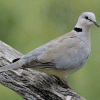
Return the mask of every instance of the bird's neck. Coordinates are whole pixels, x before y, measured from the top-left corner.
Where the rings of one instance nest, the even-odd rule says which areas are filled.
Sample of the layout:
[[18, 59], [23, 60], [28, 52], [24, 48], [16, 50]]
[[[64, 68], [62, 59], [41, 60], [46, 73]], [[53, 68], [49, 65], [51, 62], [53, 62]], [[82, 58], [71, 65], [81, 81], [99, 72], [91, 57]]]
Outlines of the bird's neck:
[[74, 29], [75, 32], [76, 30], [76, 33], [77, 37], [78, 37], [82, 40], [88, 43], [88, 45], [92, 44], [90, 42], [90, 27], [80, 26], [82, 25], [78, 26], [77, 23]]
[[80, 23], [78, 21], [74, 29], [76, 32], [87, 32], [85, 33], [90, 32], [90, 30], [91, 26], [83, 25]]
[[90, 32], [90, 27], [81, 27], [75, 26], [74, 29], [74, 31], [79, 32], [84, 32], [85, 33]]

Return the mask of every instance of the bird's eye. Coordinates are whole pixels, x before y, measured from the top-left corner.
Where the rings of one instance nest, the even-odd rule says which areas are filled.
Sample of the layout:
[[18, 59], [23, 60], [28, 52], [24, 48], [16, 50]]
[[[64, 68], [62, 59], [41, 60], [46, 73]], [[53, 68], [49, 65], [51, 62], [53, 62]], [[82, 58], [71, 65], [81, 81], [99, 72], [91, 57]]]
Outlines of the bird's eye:
[[88, 16], [85, 16], [85, 19], [88, 19]]

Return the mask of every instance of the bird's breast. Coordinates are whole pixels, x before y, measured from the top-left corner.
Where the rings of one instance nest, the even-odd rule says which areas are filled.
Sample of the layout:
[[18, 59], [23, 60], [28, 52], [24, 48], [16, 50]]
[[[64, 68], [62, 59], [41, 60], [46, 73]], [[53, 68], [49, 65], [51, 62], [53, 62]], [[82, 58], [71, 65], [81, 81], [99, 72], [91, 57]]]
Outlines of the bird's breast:
[[67, 50], [66, 51], [62, 57], [59, 62], [56, 62], [56, 66], [59, 70], [59, 68], [64, 69], [66, 69], [68, 74], [72, 73], [76, 71], [82, 67], [86, 62], [87, 61], [90, 54], [91, 49], [90, 46], [89, 46], [83, 42], [79, 42], [81, 43], [75, 47], [71, 48]]

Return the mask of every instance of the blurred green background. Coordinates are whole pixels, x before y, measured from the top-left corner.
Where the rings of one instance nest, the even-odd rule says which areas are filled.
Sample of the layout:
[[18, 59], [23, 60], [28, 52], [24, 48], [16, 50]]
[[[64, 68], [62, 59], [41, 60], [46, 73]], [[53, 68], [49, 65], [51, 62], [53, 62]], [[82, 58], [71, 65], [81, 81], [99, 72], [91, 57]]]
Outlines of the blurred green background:
[[[24, 54], [25, 54], [38, 47], [39, 46], [44, 44], [55, 38], [56, 38], [72, 30], [74, 27], [80, 14], [83, 12], [88, 11], [94, 12], [96, 16], [97, 21], [100, 26], [100, 1], [98, 0], [0, 0], [0, 40], [1, 40], [14, 48]], [[93, 26], [91, 30], [91, 34], [92, 50], [89, 59], [83, 68], [77, 72], [71, 75], [67, 79], [72, 88], [76, 91], [82, 96], [88, 100], [100, 100], [100, 49], [100, 28]], [[11, 90], [5, 87], [0, 84], [0, 100], [23, 100], [21, 97]]]

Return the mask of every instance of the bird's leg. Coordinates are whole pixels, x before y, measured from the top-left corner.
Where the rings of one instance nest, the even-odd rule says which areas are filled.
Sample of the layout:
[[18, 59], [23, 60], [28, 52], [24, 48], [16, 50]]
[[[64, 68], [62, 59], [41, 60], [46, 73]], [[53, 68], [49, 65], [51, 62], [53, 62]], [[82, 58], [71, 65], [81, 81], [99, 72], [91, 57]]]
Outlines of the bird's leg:
[[66, 79], [62, 78], [64, 79], [60, 79], [58, 76], [52, 75], [53, 79], [54, 77], [58, 85], [62, 86], [64, 88], [68, 88], [72, 89], [68, 83]]
[[73, 90], [66, 79], [64, 78], [62, 78], [62, 81], [64, 85]]

